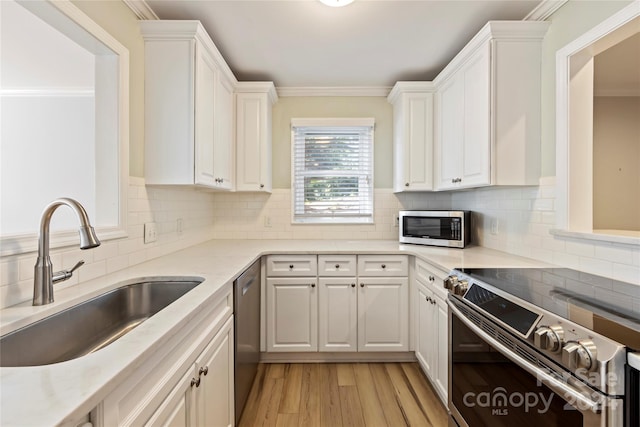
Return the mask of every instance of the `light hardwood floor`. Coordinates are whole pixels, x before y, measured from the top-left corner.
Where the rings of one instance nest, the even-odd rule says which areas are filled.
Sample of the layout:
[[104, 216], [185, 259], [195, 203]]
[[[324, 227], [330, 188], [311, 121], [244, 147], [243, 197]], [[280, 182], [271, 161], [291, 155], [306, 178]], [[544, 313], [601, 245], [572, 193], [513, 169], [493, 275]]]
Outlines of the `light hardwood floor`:
[[324, 364], [309, 363], [305, 364], [261, 364], [238, 427], [267, 426], [302, 426], [306, 427], [399, 426], [442, 427], [447, 426], [447, 412], [416, 363], [378, 363]]

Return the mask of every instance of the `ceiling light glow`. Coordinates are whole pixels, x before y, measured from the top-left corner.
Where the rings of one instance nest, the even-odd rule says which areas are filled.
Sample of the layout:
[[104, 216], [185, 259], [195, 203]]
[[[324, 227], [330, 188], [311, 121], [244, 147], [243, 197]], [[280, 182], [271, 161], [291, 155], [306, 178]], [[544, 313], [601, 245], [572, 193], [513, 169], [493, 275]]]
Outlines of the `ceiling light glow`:
[[328, 6], [335, 7], [340, 7], [345, 6], [353, 2], [355, 0], [320, 0], [322, 3]]

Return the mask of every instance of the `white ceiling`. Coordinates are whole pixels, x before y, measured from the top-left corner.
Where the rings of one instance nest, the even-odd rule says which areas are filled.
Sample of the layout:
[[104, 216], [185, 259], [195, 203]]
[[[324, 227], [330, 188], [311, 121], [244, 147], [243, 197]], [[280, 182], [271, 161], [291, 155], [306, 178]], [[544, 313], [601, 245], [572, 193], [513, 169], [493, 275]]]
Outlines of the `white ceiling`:
[[344, 8], [331, 8], [315, 0], [262, 0], [256, 1], [234, 0], [146, 0], [147, 4], [160, 19], [196, 19], [200, 20], [238, 79], [242, 81], [262, 80], [273, 81], [279, 87], [389, 87], [399, 80], [432, 80], [488, 20], [521, 20], [540, 4], [540, 0], [418, 0], [408, 1], [394, 0], [357, 0]]

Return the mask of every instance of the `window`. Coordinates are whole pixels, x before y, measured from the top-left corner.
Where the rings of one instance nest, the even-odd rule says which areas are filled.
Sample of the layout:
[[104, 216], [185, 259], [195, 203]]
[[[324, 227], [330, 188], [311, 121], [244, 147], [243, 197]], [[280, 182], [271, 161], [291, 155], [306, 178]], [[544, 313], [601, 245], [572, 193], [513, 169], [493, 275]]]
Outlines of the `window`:
[[293, 223], [373, 223], [373, 152], [374, 118], [358, 118], [356, 119], [292, 119], [292, 177], [293, 195], [292, 209]]
[[[37, 248], [37, 232], [42, 211], [49, 202], [60, 197], [70, 197], [79, 201], [86, 209], [101, 241], [126, 236], [126, 204], [128, 173], [128, 50], [69, 1], [0, 1], [1, 38], [0, 73], [0, 119], [2, 123], [0, 134], [0, 178], [1, 202], [0, 243], [2, 256], [32, 251]], [[51, 221], [51, 247], [59, 247], [77, 243], [77, 219], [70, 209], [60, 209]]]

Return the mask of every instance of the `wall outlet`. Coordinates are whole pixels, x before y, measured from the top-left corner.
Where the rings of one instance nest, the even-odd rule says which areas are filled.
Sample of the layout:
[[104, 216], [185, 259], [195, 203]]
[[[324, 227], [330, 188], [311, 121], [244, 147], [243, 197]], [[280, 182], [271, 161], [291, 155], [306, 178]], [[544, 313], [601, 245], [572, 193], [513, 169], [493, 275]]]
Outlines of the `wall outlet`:
[[152, 223], [145, 223], [144, 226], [144, 242], [145, 244], [149, 243], [154, 242], [157, 240], [157, 227], [155, 222], [150, 222]]
[[399, 227], [399, 216], [400, 215], [396, 214], [395, 213], [393, 221], [394, 225], [394, 227]]
[[178, 218], [176, 224], [176, 230], [178, 235], [182, 235], [183, 231], [183, 222], [182, 218]]
[[272, 227], [272, 224], [271, 217], [267, 215], [265, 215], [264, 218], [264, 226], [267, 227]]
[[491, 221], [490, 228], [490, 234], [495, 235], [497, 235], [499, 231], [499, 225], [498, 220], [497, 218], [493, 218]]

